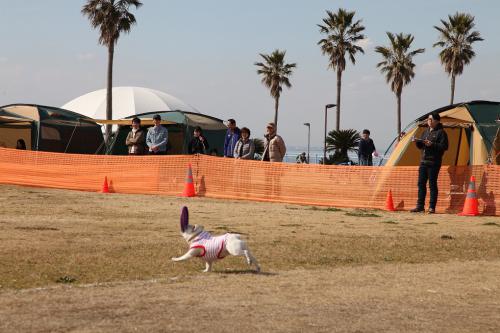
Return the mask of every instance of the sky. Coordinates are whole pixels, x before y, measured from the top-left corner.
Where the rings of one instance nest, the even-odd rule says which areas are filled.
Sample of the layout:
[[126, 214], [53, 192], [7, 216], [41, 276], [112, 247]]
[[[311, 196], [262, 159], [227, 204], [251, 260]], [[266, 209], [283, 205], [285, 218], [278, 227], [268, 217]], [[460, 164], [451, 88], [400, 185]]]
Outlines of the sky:
[[[439, 37], [433, 26], [457, 11], [470, 13], [475, 16], [476, 27], [485, 41], [474, 44], [476, 57], [456, 82], [455, 102], [478, 100], [500, 101], [500, 24], [498, 20], [500, 0], [346, 1], [316, 0], [216, 0], [143, 0], [143, 6], [133, 12], [138, 22], [129, 34], [120, 36], [115, 52], [113, 86], [136, 86], [152, 88], [174, 95], [206, 114], [223, 119], [234, 118], [239, 126], [250, 127], [253, 137], [263, 137], [266, 123], [274, 118], [274, 101], [256, 73], [254, 62], [260, 61], [259, 53], [270, 53], [276, 49], [286, 50], [286, 61], [298, 65], [291, 78], [292, 87], [281, 94], [278, 128], [288, 146], [307, 146], [307, 127], [302, 123], [311, 122], [311, 146], [321, 147], [323, 143], [325, 104], [336, 103], [336, 73], [327, 68], [328, 58], [322, 55], [317, 43], [322, 37], [317, 26], [326, 15], [325, 11], [343, 8], [356, 12], [355, 18], [360, 19], [365, 27], [364, 54], [356, 56], [356, 66], [349, 63], [343, 74], [342, 89], [341, 128], [370, 129], [378, 151], [384, 151], [396, 135], [396, 99], [376, 65], [382, 59], [373, 49], [379, 45], [388, 45], [386, 31], [410, 33], [416, 37], [412, 48], [426, 48], [425, 53], [415, 57], [416, 75], [412, 83], [404, 88], [402, 98], [402, 121], [403, 127], [422, 114], [448, 104], [450, 97], [450, 80], [440, 64], [438, 57], [439, 49], [431, 47]], [[79, 96], [106, 86], [107, 49], [98, 43], [98, 32], [92, 29], [87, 18], [80, 14], [84, 0], [0, 0], [0, 105], [15, 103], [34, 103], [59, 107]], [[335, 112], [332, 108], [328, 115], [328, 130], [335, 129]]]

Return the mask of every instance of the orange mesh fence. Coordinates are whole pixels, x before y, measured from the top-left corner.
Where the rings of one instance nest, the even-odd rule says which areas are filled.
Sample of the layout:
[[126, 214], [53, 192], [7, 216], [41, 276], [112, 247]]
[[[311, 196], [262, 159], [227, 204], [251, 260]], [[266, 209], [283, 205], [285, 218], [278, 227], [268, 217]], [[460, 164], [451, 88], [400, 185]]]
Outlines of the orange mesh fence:
[[[173, 195], [177, 196], [182, 193], [186, 178], [188, 164], [192, 165], [194, 183], [197, 195], [206, 197], [346, 207], [371, 208], [384, 209], [387, 192], [391, 189], [396, 209], [411, 209], [416, 205], [418, 167], [378, 167], [332, 166], [277, 163], [238, 160], [201, 155], [151, 156], [123, 156], [79, 155], [0, 149], [0, 183], [89, 191], [101, 191], [105, 176], [108, 180], [111, 192]], [[480, 204], [480, 212], [485, 215], [500, 215], [500, 166], [487, 165], [467, 167], [442, 167], [439, 178], [439, 195], [437, 212], [457, 213], [461, 211], [466, 197], [468, 184], [471, 174], [476, 177], [476, 188]]]

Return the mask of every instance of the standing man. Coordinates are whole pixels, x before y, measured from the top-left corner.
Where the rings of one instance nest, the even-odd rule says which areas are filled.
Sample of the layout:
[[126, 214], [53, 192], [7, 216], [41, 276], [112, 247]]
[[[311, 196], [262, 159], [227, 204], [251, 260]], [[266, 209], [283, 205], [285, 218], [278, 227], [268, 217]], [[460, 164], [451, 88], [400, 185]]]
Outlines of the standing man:
[[370, 132], [368, 129], [364, 129], [362, 132], [361, 138], [359, 142], [358, 151], [358, 160], [360, 166], [373, 166], [372, 154], [376, 153], [376, 149], [373, 141], [370, 137]]
[[425, 130], [420, 139], [412, 138], [418, 149], [422, 150], [418, 181], [418, 198], [416, 208], [412, 209], [411, 212], [424, 212], [426, 192], [426, 184], [429, 180], [430, 198], [428, 213], [431, 214], [435, 213], [435, 209], [437, 201], [438, 193], [437, 181], [439, 172], [442, 162], [442, 157], [444, 153], [448, 148], [448, 137], [440, 121], [440, 117], [439, 113], [435, 112], [428, 116], [427, 123], [429, 127]]
[[146, 139], [146, 143], [149, 148], [149, 154], [156, 155], [166, 155], [168, 138], [168, 130], [161, 125], [161, 116], [157, 114], [153, 116], [153, 120], [154, 126], [148, 129], [147, 137]]
[[236, 123], [234, 119], [228, 119], [227, 123], [228, 131], [227, 129], [224, 145], [224, 157], [226, 157], [233, 158], [234, 154], [234, 150], [237, 143], [240, 137], [240, 130], [237, 126], [236, 128]]
[[282, 162], [286, 152], [286, 148], [285, 144], [283, 140], [280, 136], [276, 134], [276, 127], [274, 123], [268, 123], [267, 128], [266, 126], [267, 133], [265, 136], [265, 147], [264, 152], [262, 157], [262, 161], [278, 162]]
[[143, 155], [145, 152], [145, 135], [142, 129], [140, 128], [141, 122], [140, 118], [136, 117], [132, 119], [132, 125], [131, 123], [132, 128], [128, 135], [126, 139], [126, 144], [128, 147], [128, 151], [129, 155]]

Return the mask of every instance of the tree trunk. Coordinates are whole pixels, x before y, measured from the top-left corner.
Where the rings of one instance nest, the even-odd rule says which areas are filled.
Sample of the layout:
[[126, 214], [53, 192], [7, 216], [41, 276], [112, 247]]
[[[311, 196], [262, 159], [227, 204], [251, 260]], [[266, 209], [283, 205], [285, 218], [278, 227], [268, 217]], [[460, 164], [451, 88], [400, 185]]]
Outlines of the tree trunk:
[[451, 99], [450, 104], [451, 106], [454, 102], [455, 85], [455, 74], [452, 74], [451, 77]]
[[279, 97], [276, 97], [275, 100], [275, 114], [274, 116], [275, 130], [277, 134], [278, 122], [278, 115], [279, 101]]
[[401, 99], [402, 91], [399, 91], [397, 94], [397, 126], [398, 142], [401, 134]]
[[336, 130], [339, 131], [340, 127], [340, 114], [341, 94], [341, 83], [342, 71], [339, 69], [337, 69], [337, 97], [336, 104], [337, 109], [336, 116]]
[[[112, 120], [112, 85], [113, 87], [112, 80], [113, 65], [114, 49], [114, 43], [113, 40], [108, 48], [108, 57], [107, 80], [107, 84], [106, 107], [106, 120]], [[109, 145], [112, 131], [112, 125], [106, 125], [105, 138], [106, 141]]]

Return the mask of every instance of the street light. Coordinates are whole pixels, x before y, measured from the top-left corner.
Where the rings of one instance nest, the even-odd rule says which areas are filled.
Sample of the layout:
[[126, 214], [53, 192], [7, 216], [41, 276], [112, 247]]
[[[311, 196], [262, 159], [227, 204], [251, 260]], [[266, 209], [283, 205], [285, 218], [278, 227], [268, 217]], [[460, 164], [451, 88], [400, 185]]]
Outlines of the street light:
[[307, 155], [307, 162], [309, 165], [310, 161], [310, 154], [309, 156], [310, 152], [310, 123], [304, 123], [304, 125], [308, 127], [308, 138]]
[[323, 164], [326, 164], [326, 151], [327, 143], [326, 145], [327, 131], [327, 110], [336, 106], [336, 104], [329, 104], [325, 105], [325, 122], [324, 139], [324, 149]]

